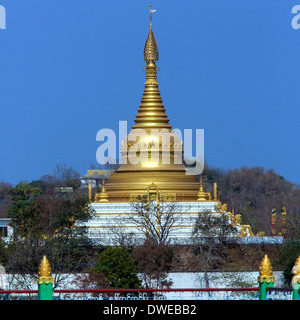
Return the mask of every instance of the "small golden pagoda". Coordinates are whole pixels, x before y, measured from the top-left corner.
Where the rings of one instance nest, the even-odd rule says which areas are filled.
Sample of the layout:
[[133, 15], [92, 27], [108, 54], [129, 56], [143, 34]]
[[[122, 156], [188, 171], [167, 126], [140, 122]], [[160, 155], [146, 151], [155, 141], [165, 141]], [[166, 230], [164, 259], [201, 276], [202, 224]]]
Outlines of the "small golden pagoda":
[[[139, 108], [131, 130], [129, 134], [122, 143], [121, 155], [122, 159], [120, 168], [110, 176], [106, 184], [106, 190], [109, 202], [127, 202], [145, 193], [149, 185], [153, 183], [157, 185], [162, 195], [168, 198], [181, 201], [197, 201], [199, 189], [198, 178], [194, 175], [187, 175], [185, 166], [182, 162], [182, 142], [178, 136], [173, 133], [160, 93], [158, 88], [157, 71], [157, 67], [156, 63], [159, 58], [159, 51], [152, 27], [152, 11], [150, 7], [150, 28], [144, 48], [144, 59], [146, 63], [146, 74], [145, 87]], [[137, 152], [142, 157], [147, 158], [145, 163], [132, 164], [131, 157], [136, 155]], [[141, 138], [136, 142], [129, 141], [129, 136], [141, 133]], [[170, 162], [165, 164], [162, 158], [168, 151]], [[171, 137], [166, 143], [163, 139], [164, 132], [167, 134], [172, 133]], [[96, 195], [96, 199], [100, 199], [100, 195]]]

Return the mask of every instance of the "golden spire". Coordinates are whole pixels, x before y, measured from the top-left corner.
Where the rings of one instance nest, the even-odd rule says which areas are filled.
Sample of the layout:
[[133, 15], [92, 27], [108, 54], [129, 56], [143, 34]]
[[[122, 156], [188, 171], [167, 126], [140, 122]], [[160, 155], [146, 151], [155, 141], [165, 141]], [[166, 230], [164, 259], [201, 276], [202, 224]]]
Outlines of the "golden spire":
[[264, 280], [267, 282], [275, 282], [275, 278], [273, 275], [272, 266], [270, 261], [267, 255], [265, 255], [263, 259], [259, 268], [259, 274], [258, 280], [259, 282], [263, 282]]
[[205, 192], [203, 187], [203, 183], [202, 176], [200, 176], [200, 180], [199, 185], [200, 183], [199, 189], [198, 196], [197, 194], [198, 198], [197, 201], [206, 201], [211, 199], [211, 194], [209, 192]]
[[[150, 8], [150, 30], [145, 45], [144, 56], [146, 67], [146, 77], [144, 93], [132, 129], [121, 144], [121, 166], [111, 175], [106, 184], [106, 190], [109, 202], [127, 202], [137, 198], [139, 195], [143, 195], [151, 182], [154, 182], [159, 188], [161, 194], [167, 197], [171, 197], [176, 200], [196, 201], [199, 189], [198, 176], [186, 174], [186, 169], [182, 160], [183, 151], [181, 138], [173, 132], [158, 88], [157, 73], [158, 48], [152, 27], [152, 15], [154, 11]], [[95, 197], [95, 202], [102, 202], [101, 193], [97, 193]], [[210, 192], [207, 199], [211, 199]]]
[[200, 184], [199, 188], [198, 197], [197, 201], [205, 201], [206, 199], [206, 193], [204, 192], [203, 185], [202, 176], [200, 176]]
[[103, 176], [102, 181], [102, 185], [101, 192], [96, 195], [95, 200], [97, 202], [108, 202], [108, 195], [105, 188], [105, 179]]
[[150, 4], [150, 28], [146, 42], [144, 48], [144, 59], [146, 62], [146, 76], [145, 87], [142, 99], [136, 116], [135, 123], [132, 128], [135, 129], [139, 128], [146, 129], [150, 129], [154, 128], [161, 129], [171, 129], [171, 125], [169, 124], [169, 120], [165, 110], [158, 86], [157, 75], [157, 70], [156, 61], [159, 60], [159, 52], [157, 43], [152, 28], [152, 13], [156, 11], [151, 9], [152, 6]]
[[45, 281], [45, 283], [49, 283], [49, 280], [52, 284], [53, 283], [53, 279], [51, 275], [51, 266], [49, 261], [45, 255], [44, 255], [42, 260], [40, 264], [38, 275], [38, 283], [41, 284]]
[[150, 15], [150, 28], [146, 42], [144, 48], [144, 60], [147, 61], [151, 61], [149, 60], [155, 61], [159, 60], [159, 54], [158, 47], [152, 28], [152, 13], [157, 11], [151, 9], [152, 5], [150, 3], [150, 11], [149, 9]]

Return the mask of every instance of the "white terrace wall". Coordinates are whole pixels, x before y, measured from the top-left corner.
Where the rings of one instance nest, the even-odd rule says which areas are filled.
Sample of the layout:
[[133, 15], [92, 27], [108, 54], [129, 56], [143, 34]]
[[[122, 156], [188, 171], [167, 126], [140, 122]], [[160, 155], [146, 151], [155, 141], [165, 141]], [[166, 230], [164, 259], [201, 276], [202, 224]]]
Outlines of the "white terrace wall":
[[[181, 289], [186, 288], [196, 289], [199, 288], [221, 288], [244, 287], [257, 287], [258, 285], [257, 279], [259, 275], [259, 271], [254, 271], [252, 272], [213, 272], [207, 273], [207, 278], [203, 272], [179, 272], [169, 273], [168, 277], [173, 283], [171, 288]], [[8, 274], [0, 273], [0, 288], [6, 290], [26, 289], [33, 290], [37, 289], [36, 279], [29, 277], [26, 278]], [[62, 274], [63, 279], [55, 289], [80, 289], [80, 286], [76, 279], [78, 275], [70, 274]], [[282, 271], [274, 271], [273, 273], [275, 277], [275, 287], [282, 287], [284, 282]], [[54, 281], [57, 275], [53, 274]]]

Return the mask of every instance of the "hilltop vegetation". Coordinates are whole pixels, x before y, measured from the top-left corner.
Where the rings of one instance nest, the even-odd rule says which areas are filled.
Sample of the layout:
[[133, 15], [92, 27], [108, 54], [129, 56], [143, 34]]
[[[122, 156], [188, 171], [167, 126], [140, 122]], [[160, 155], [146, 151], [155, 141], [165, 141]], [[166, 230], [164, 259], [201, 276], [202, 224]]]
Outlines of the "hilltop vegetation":
[[[237, 271], [258, 270], [259, 264], [264, 254], [268, 254], [276, 269], [285, 270], [286, 279], [290, 279], [290, 269], [299, 253], [300, 227], [300, 187], [272, 171], [257, 167], [226, 170], [206, 166], [202, 175], [205, 190], [213, 193], [213, 183], [218, 182], [218, 197], [222, 204], [226, 203], [229, 210], [242, 215], [242, 224], [250, 224], [254, 233], [262, 231], [267, 235], [271, 235], [271, 211], [274, 207], [277, 211], [277, 234], [281, 231], [280, 214], [282, 206], [287, 207], [287, 239], [284, 245], [232, 245], [226, 244], [210, 246], [186, 246], [175, 246], [146, 242], [143, 246], [123, 245], [123, 249], [128, 253], [124, 261], [130, 261], [130, 268], [135, 264], [135, 270], [145, 275], [146, 286], [168, 286], [167, 273], [173, 271], [216, 271], [233, 270]], [[114, 274], [105, 275], [105, 268], [99, 267], [99, 258], [106, 248], [101, 246], [92, 248], [84, 228], [77, 233], [79, 241], [74, 241], [74, 222], [88, 219], [90, 213], [86, 211], [88, 190], [81, 187], [80, 174], [74, 169], [65, 165], [58, 165], [52, 173], [30, 182], [21, 182], [15, 186], [0, 181], [0, 217], [10, 217], [15, 230], [13, 243], [7, 245], [0, 240], [0, 261], [10, 273], [35, 273], [39, 262], [43, 254], [47, 254], [53, 265], [53, 271], [59, 275], [69, 271], [76, 272], [90, 271], [92, 276], [84, 281], [108, 286]], [[97, 270], [101, 272], [101, 277], [94, 277]], [[66, 187], [73, 192], [60, 192]]]
[[[261, 231], [265, 232], [265, 235], [271, 235], [271, 209], [276, 208], [278, 215], [278, 228], [277, 232], [280, 232], [280, 213], [283, 206], [287, 208], [288, 239], [298, 239], [300, 235], [300, 187], [277, 174], [272, 169], [268, 170], [258, 167], [251, 168], [245, 167], [237, 169], [226, 170], [210, 167], [206, 164], [202, 174], [204, 187], [206, 191], [213, 193], [213, 183], [217, 181], [218, 189], [218, 196], [221, 202], [228, 204], [228, 210], [234, 209], [235, 214], [241, 214], [242, 218], [242, 223], [251, 225], [254, 234]], [[74, 168], [58, 164], [51, 174], [44, 175], [38, 180], [27, 182], [29, 186], [38, 188], [44, 190], [53, 190], [58, 187], [69, 187], [73, 188], [72, 198], [81, 198], [87, 196], [87, 188], [81, 188], [80, 174]], [[12, 204], [12, 185], [6, 182], [0, 181], [0, 217], [7, 217], [7, 208]]]

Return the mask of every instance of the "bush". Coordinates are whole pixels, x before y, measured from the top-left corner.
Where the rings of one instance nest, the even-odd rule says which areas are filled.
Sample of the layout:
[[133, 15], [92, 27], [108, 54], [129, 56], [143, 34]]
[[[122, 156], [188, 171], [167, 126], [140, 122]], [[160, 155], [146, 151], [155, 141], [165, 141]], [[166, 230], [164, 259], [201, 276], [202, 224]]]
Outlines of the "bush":
[[115, 248], [109, 247], [100, 254], [96, 267], [90, 269], [90, 273], [98, 273], [99, 277], [98, 283], [107, 287], [115, 288], [130, 289], [136, 289], [141, 287], [141, 282], [138, 277], [136, 273], [136, 267], [130, 254], [127, 250], [121, 247]]

